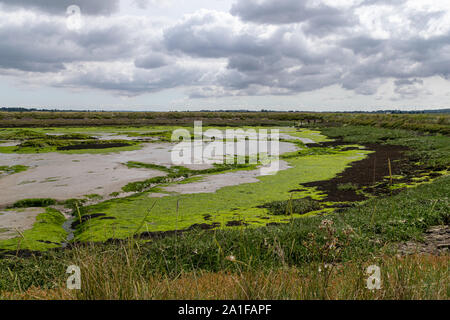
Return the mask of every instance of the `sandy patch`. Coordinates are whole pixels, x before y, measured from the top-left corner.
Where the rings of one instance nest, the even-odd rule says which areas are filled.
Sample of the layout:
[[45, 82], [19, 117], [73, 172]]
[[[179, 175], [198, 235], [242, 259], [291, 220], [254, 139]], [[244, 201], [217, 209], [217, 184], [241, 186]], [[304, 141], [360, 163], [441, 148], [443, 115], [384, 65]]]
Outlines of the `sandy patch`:
[[36, 221], [36, 217], [42, 213], [46, 210], [42, 208], [27, 208], [27, 209], [0, 211], [0, 240], [4, 240], [17, 237], [19, 235], [16, 230], [22, 232], [26, 230], [31, 229]]

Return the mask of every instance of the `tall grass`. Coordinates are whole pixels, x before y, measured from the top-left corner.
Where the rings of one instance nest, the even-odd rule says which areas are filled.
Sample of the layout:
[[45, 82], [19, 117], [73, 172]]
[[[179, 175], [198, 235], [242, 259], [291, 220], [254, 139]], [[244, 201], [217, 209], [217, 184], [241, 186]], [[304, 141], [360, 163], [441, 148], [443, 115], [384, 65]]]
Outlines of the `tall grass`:
[[[87, 248], [78, 252], [77, 264], [81, 267], [82, 277], [82, 291], [70, 291], [61, 286], [51, 290], [45, 290], [34, 287], [24, 292], [0, 293], [2, 299], [79, 299], [84, 300], [105, 299], [109, 300], [136, 299], [153, 299], [164, 300], [168, 299], [211, 300], [217, 299], [254, 300], [274, 300], [287, 299], [291, 300], [342, 299], [386, 299], [390, 300], [429, 299], [449, 299], [449, 279], [448, 256], [437, 257], [431, 256], [385, 257], [366, 262], [355, 262], [338, 265], [330, 275], [328, 283], [323, 281], [323, 271], [317, 263], [301, 268], [289, 268], [266, 271], [259, 270], [236, 272], [200, 272], [181, 273], [176, 277], [168, 277], [164, 275], [143, 276], [136, 262], [134, 249], [123, 246], [122, 249], [128, 259], [123, 260], [120, 256], [110, 251], [105, 252], [100, 256]], [[372, 291], [366, 288], [368, 274], [364, 273], [369, 264], [377, 264], [381, 269], [381, 289]]]

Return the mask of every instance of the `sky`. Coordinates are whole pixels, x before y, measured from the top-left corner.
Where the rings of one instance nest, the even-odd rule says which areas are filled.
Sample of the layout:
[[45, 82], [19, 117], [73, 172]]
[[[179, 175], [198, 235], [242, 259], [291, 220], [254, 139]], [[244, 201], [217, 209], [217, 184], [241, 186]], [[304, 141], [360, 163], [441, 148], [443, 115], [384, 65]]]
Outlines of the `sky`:
[[450, 90], [450, 1], [407, 0], [15, 0], [0, 0], [0, 107], [29, 107], [70, 109], [154, 111], [241, 109], [257, 110], [261, 109], [311, 111], [370, 111], [383, 109], [418, 110], [449, 108]]

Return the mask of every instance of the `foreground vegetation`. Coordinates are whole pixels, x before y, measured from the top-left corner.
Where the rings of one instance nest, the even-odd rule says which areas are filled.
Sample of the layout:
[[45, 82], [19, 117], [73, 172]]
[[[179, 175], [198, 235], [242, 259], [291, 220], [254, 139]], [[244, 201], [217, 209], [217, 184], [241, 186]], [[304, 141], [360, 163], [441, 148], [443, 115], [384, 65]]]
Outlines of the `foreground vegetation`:
[[[174, 287], [192, 274], [201, 279], [208, 278], [212, 281], [225, 278], [236, 279], [239, 288], [230, 285], [225, 293], [233, 293], [243, 298], [258, 298], [295, 297], [328, 298], [423, 298], [448, 298], [448, 258], [410, 258], [399, 260], [382, 256], [394, 254], [398, 242], [414, 239], [421, 242], [424, 231], [430, 226], [449, 223], [448, 198], [450, 191], [450, 178], [446, 177], [429, 184], [405, 191], [394, 197], [371, 200], [363, 205], [327, 216], [293, 220], [288, 224], [255, 229], [218, 230], [213, 232], [196, 230], [192, 232], [164, 237], [143, 245], [132, 239], [117, 243], [77, 246], [71, 250], [56, 250], [25, 258], [11, 256], [0, 259], [0, 291], [4, 297], [34, 295], [32, 286], [43, 290], [52, 289], [46, 293], [52, 297], [74, 297], [88, 299], [162, 298], [167, 295], [191, 297], [195, 292], [195, 281], [189, 294]], [[371, 293], [363, 290], [362, 283], [367, 278], [364, 267], [369, 263], [377, 263], [384, 266], [385, 291]], [[81, 269], [84, 289], [77, 293], [69, 293], [63, 289], [66, 277], [65, 271], [68, 265], [79, 265]], [[296, 283], [305, 284], [304, 291], [291, 287]], [[221, 298], [221, 294], [217, 292], [207, 298]], [[305, 276], [301, 276], [309, 268], [313, 268]], [[260, 281], [250, 281], [260, 275]], [[411, 290], [416, 286], [421, 286], [421, 290]], [[280, 280], [287, 278], [290, 284]], [[316, 272], [320, 266], [323, 273]], [[271, 285], [264, 285], [268, 280]]]
[[[155, 275], [144, 277], [135, 272], [133, 262], [127, 264], [123, 261], [116, 261], [116, 256], [105, 254], [100, 262], [97, 257], [88, 256], [83, 262], [90, 265], [86, 270], [84, 284], [88, 286], [80, 292], [68, 290], [62, 287], [46, 290], [36, 287], [32, 287], [25, 291], [4, 292], [0, 294], [0, 299], [43, 299], [47, 300], [98, 299], [108, 300], [113, 299], [202, 300], [216, 299], [225, 300], [283, 300], [338, 299], [342, 300], [367, 299], [411, 300], [425, 299], [432, 300], [445, 300], [449, 298], [448, 280], [449, 275], [448, 264], [448, 257], [423, 256], [393, 257], [385, 257], [366, 262], [343, 264], [327, 273], [319, 272], [321, 267], [318, 263], [301, 268], [288, 268], [270, 271], [221, 272], [214, 273], [201, 271], [181, 274], [176, 278], [163, 275]], [[381, 278], [382, 286], [380, 290], [367, 290], [367, 275], [364, 271], [371, 263], [375, 263], [382, 269]], [[102, 273], [90, 264], [103, 262]]]

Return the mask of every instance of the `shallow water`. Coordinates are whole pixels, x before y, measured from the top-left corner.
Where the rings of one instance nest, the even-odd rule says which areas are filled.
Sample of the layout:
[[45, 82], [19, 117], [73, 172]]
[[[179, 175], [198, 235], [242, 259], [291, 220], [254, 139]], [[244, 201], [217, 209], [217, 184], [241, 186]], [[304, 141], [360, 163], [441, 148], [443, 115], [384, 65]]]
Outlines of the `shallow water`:
[[[31, 154], [0, 154], [0, 166], [22, 165], [30, 167], [27, 171], [0, 178], [0, 207], [12, 204], [19, 200], [34, 198], [50, 198], [58, 200], [64, 200], [82, 197], [86, 195], [96, 194], [107, 198], [112, 192], [120, 192], [122, 187], [129, 183], [148, 179], [158, 176], [164, 176], [168, 173], [160, 171], [140, 168], [128, 168], [125, 164], [130, 161], [148, 163], [166, 166], [173, 166], [172, 150], [176, 144], [164, 143], [145, 143], [140, 150], [129, 151], [107, 154], [77, 154], [55, 153]], [[280, 142], [280, 154], [297, 150], [296, 146], [290, 143]], [[231, 184], [228, 183], [224, 185], [233, 185], [247, 182], [255, 173], [243, 171], [242, 176], [248, 176], [244, 179], [233, 179]], [[211, 168], [212, 164], [189, 164], [185, 166], [191, 169], [199, 170]], [[224, 180], [222, 176], [215, 176], [218, 181]]]

